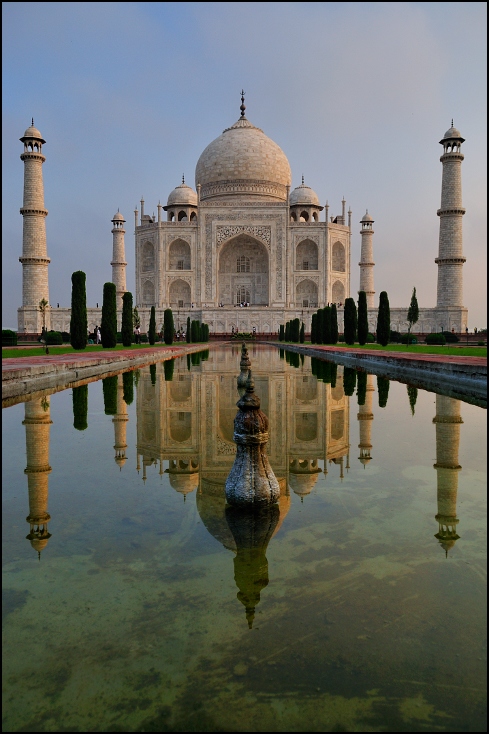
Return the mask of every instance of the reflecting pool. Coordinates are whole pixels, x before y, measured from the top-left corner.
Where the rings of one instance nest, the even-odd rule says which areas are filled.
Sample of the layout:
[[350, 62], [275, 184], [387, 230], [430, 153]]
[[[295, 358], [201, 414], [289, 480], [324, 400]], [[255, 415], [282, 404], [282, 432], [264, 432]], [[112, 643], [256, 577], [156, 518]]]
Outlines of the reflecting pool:
[[486, 569], [486, 412], [482, 408], [364, 373], [254, 345], [249, 350], [255, 389], [270, 423], [269, 460], [280, 486], [280, 499], [265, 519], [251, 528], [248, 519], [226, 507], [223, 487], [234, 461], [233, 423], [237, 410], [240, 345], [162, 363], [3, 409], [3, 731], [485, 731]]

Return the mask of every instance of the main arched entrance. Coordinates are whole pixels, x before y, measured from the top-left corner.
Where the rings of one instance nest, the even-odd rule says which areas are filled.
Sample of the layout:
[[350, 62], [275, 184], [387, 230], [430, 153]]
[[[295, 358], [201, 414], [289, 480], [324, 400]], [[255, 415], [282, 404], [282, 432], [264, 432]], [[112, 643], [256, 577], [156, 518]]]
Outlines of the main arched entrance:
[[257, 305], [264, 306], [269, 305], [269, 257], [266, 247], [257, 240], [246, 234], [240, 234], [225, 244], [222, 249], [219, 257], [218, 274], [218, 302], [227, 306], [238, 305], [244, 301], [252, 306]]

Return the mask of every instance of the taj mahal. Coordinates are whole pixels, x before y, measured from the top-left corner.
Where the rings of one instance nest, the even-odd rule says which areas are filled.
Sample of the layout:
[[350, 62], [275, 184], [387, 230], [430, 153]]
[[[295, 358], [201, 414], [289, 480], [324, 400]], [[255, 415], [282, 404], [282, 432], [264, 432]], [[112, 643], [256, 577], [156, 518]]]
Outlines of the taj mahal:
[[[139, 310], [142, 331], [148, 329], [151, 306], [155, 306], [158, 331], [166, 308], [173, 309], [176, 328], [184, 328], [188, 317], [208, 323], [211, 334], [230, 334], [233, 330], [275, 336], [281, 324], [296, 317], [304, 322], [306, 332], [310, 331], [312, 313], [328, 304], [337, 303], [339, 331], [343, 331], [343, 305], [346, 297], [356, 297], [350, 286], [352, 264], [360, 268], [360, 290], [366, 291], [370, 331], [376, 330], [378, 300], [374, 284], [374, 220], [368, 209], [359, 221], [360, 251], [352, 254], [352, 213], [343, 197], [340, 213], [331, 213], [327, 201], [323, 207], [317, 194], [304, 182], [292, 189], [292, 175], [288, 159], [279, 146], [246, 118], [243, 94], [239, 119], [207, 146], [196, 163], [194, 189], [183, 180], [168, 196], [166, 205], [157, 204], [157, 216], [146, 214], [143, 198], [134, 212], [135, 260], [135, 305]], [[445, 329], [464, 332], [467, 325], [467, 309], [463, 305], [463, 257], [461, 171], [463, 138], [453, 124], [440, 141], [443, 147], [441, 205], [437, 212], [440, 219], [439, 250], [432, 253], [438, 268], [436, 307], [421, 307], [417, 329], [425, 333]], [[38, 303], [44, 298], [49, 304], [48, 265], [42, 166], [46, 159], [42, 151], [45, 141], [33, 122], [20, 139], [23, 144], [24, 179], [22, 264], [23, 280], [22, 306], [18, 310], [18, 333], [41, 333], [42, 321]], [[126, 289], [125, 218], [119, 211], [112, 217], [112, 282], [116, 285], [120, 327], [123, 295]], [[49, 307], [46, 313], [46, 328], [69, 332], [70, 309]], [[397, 307], [391, 293], [391, 328], [406, 332], [408, 306]], [[101, 308], [87, 307], [89, 330], [101, 321]]]

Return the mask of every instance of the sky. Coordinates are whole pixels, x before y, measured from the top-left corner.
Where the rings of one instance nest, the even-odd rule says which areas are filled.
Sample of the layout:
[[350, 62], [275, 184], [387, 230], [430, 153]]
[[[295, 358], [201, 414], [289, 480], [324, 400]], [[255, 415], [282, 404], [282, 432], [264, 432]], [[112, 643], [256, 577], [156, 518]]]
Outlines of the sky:
[[343, 195], [353, 212], [351, 295], [359, 289], [360, 221], [366, 210], [374, 217], [375, 303], [381, 290], [388, 292], [391, 307], [408, 306], [414, 286], [420, 307], [435, 307], [441, 182], [440, 142], [452, 119], [464, 138], [462, 167], [464, 254], [464, 304], [469, 310], [469, 329], [486, 327], [487, 68], [487, 3], [334, 3], [185, 3], [31, 3], [6, 2], [2, 4], [3, 64], [3, 175], [2, 326], [16, 329], [18, 308], [22, 301], [22, 222], [23, 170], [21, 137], [33, 118], [45, 141], [43, 166], [51, 305], [71, 306], [71, 273], [81, 269], [87, 274], [87, 305], [102, 304], [103, 283], [111, 280], [112, 217], [119, 208], [126, 220], [127, 288], [135, 293], [133, 211], [143, 195], [146, 213], [152, 214], [184, 177], [193, 188], [195, 166], [203, 149], [239, 118], [240, 92], [245, 89], [246, 117], [280, 146], [291, 164], [293, 188], [304, 180], [330, 208], [330, 215], [340, 214]]

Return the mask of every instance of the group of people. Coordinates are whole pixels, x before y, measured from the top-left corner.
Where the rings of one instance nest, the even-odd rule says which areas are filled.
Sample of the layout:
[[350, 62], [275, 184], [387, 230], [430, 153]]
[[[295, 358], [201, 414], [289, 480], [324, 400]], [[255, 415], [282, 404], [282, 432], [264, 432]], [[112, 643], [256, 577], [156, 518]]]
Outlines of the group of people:
[[96, 344], [101, 344], [101, 332], [100, 327], [96, 325], [94, 328], [93, 334], [87, 334], [90, 340], [93, 336], [93, 342]]
[[242, 303], [236, 304], [235, 303], [235, 307], [249, 307], [250, 305], [250, 303], [245, 301], [240, 302]]

